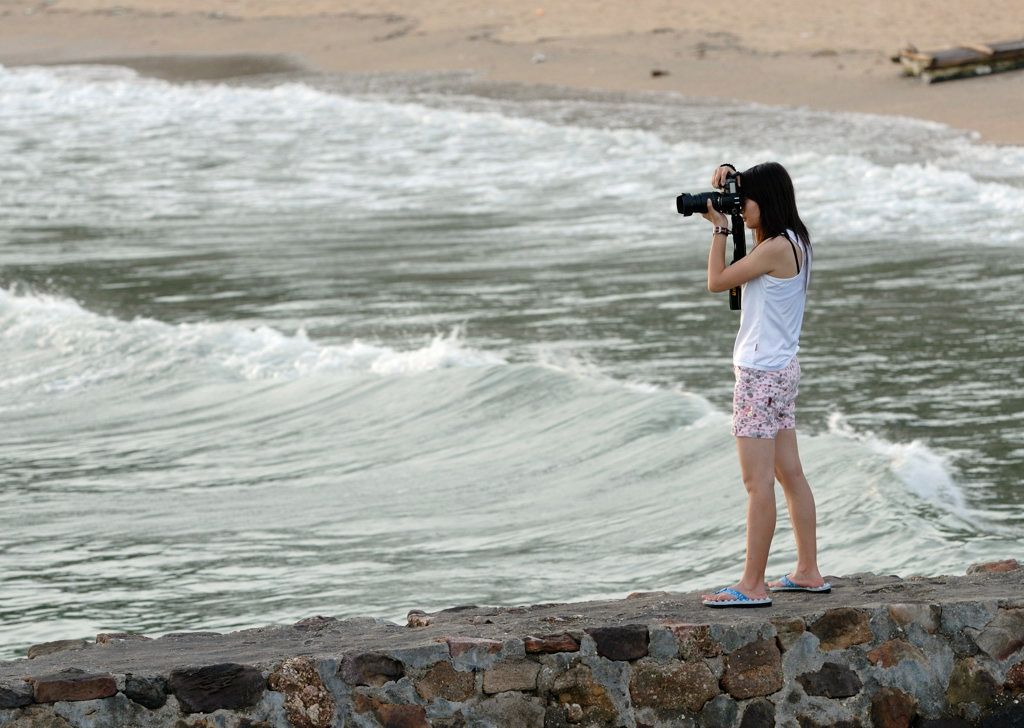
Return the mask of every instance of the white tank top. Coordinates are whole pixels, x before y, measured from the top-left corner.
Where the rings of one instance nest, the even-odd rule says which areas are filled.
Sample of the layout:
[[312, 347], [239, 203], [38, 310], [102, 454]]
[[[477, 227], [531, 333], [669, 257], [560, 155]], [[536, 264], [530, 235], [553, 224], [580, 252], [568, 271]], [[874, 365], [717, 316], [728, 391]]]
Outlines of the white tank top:
[[737, 366], [770, 371], [782, 370], [798, 352], [807, 290], [810, 279], [811, 257], [810, 247], [790, 229], [786, 229], [789, 239], [797, 244], [803, 252], [803, 261], [797, 274], [790, 278], [780, 278], [765, 274], [752, 279], [741, 286], [741, 313], [740, 326], [734, 345], [733, 364]]

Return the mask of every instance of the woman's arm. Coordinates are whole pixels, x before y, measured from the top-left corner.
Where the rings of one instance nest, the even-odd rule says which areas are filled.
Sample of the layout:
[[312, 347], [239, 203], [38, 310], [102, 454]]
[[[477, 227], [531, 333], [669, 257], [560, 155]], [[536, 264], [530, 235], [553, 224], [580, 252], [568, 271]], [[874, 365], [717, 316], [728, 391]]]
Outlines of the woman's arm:
[[[781, 243], [786, 239], [778, 237], [765, 241], [755, 246], [753, 250], [734, 264], [727, 266], [725, 262], [725, 245], [727, 236], [723, 233], [713, 233], [711, 249], [708, 259], [707, 278], [709, 292], [722, 292], [738, 286], [758, 276], [772, 271], [778, 268], [782, 261], [781, 256], [785, 252], [785, 248]], [[714, 209], [709, 198], [706, 211], [701, 215], [718, 227], [727, 228], [730, 221], [725, 215]]]
[[727, 266], [725, 262], [725, 250], [726, 234], [714, 234], [708, 260], [708, 291], [713, 292], [722, 292], [741, 285], [754, 278], [770, 272], [778, 266], [777, 255], [778, 246], [767, 243], [775, 243], [777, 239], [759, 244], [751, 252], [735, 263]]
[[[772, 271], [779, 265], [779, 255], [780, 248], [776, 243], [782, 238], [769, 240], [758, 245], [748, 254], [734, 264], [727, 266], [725, 262], [725, 244], [727, 236], [723, 234], [713, 234], [712, 245], [708, 261], [708, 290], [712, 292], [723, 292], [739, 286], [756, 277]], [[714, 188], [723, 188], [728, 174], [737, 174], [732, 165], [722, 164], [713, 173], [711, 183]], [[729, 219], [723, 214], [714, 209], [709, 199], [706, 211], [702, 216], [718, 227], [728, 227]]]

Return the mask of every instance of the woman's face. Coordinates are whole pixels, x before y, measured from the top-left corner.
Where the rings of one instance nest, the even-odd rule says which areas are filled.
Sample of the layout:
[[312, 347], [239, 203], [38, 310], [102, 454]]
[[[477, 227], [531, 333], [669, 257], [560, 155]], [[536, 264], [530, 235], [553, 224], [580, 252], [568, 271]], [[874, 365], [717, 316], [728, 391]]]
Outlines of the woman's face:
[[744, 198], [743, 204], [742, 215], [745, 223], [745, 227], [755, 230], [760, 226], [760, 210], [758, 204], [750, 198]]

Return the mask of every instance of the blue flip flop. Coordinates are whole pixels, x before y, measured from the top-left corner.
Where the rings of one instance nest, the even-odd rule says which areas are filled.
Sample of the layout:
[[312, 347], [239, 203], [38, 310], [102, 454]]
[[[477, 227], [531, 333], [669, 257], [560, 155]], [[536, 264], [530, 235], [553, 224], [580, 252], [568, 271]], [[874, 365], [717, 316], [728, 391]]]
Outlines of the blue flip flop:
[[758, 599], [754, 599], [730, 587], [725, 587], [714, 593], [719, 594], [725, 593], [734, 597], [734, 599], [728, 600], [712, 600], [702, 599], [702, 603], [706, 606], [714, 608], [729, 607], [768, 607], [772, 605], [772, 601], [770, 598]]
[[788, 574], [779, 579], [781, 586], [770, 586], [769, 590], [774, 592], [789, 591], [797, 591], [819, 593], [829, 593], [831, 590], [831, 585], [828, 581], [819, 587], [810, 587], [798, 585], [789, 578]]

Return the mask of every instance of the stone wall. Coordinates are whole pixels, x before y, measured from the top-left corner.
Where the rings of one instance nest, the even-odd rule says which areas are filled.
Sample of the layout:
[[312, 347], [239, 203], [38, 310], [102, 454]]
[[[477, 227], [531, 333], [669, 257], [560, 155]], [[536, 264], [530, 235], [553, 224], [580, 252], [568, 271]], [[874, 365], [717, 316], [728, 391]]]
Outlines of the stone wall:
[[624, 600], [501, 608], [461, 607], [430, 614], [414, 609], [405, 627], [367, 618], [346, 620], [318, 616], [287, 626], [229, 634], [184, 633], [153, 639], [129, 634], [99, 635], [97, 641], [65, 640], [32, 647], [30, 659], [0, 663], [0, 728], [210, 727], [241, 728], [353, 726], [363, 728], [523, 728], [708, 726], [717, 728], [903, 726], [1011, 728], [1024, 725], [1024, 571], [1013, 561], [979, 567], [966, 577], [880, 577], [865, 574], [836, 580], [832, 595], [778, 594], [772, 609], [712, 610], [695, 605], [696, 596], [658, 592], [636, 593]]

